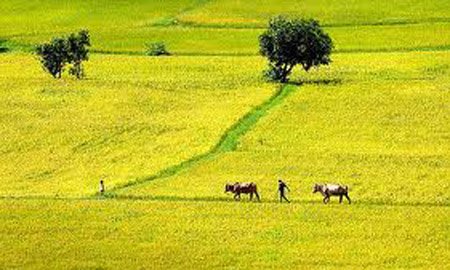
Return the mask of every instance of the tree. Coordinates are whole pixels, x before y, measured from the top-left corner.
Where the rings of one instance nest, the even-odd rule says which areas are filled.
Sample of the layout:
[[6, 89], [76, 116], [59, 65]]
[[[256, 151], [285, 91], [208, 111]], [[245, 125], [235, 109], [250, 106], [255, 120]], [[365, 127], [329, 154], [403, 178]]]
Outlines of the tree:
[[41, 57], [40, 61], [44, 68], [55, 78], [60, 78], [67, 60], [67, 53], [65, 41], [63, 38], [53, 38], [49, 43], [45, 43], [37, 46], [36, 53]]
[[87, 30], [83, 30], [76, 34], [71, 33], [67, 38], [63, 37], [52, 38], [51, 42], [42, 44], [36, 47], [36, 53], [40, 56], [40, 60], [45, 70], [46, 70], [55, 78], [60, 78], [66, 64], [73, 64], [68, 73], [75, 76], [79, 79], [84, 76], [82, 65], [82, 61], [88, 60], [89, 51], [87, 48], [90, 44], [89, 34]]
[[269, 69], [265, 71], [265, 76], [269, 79], [274, 81], [287, 82], [288, 78], [294, 67], [299, 63], [305, 71], [309, 71], [311, 67], [318, 66], [322, 64], [328, 65], [331, 61], [330, 56], [333, 46], [332, 41], [328, 34], [324, 32], [320, 26], [318, 21], [312, 19], [308, 20], [302, 19], [290, 19], [281, 16], [271, 19], [268, 29], [259, 36], [260, 49], [260, 53], [269, 59]]
[[72, 64], [72, 66], [69, 71], [70, 75], [75, 75], [78, 79], [82, 78], [84, 75], [82, 64], [82, 61], [86, 60], [87, 62], [88, 58], [89, 51], [87, 48], [90, 44], [90, 39], [89, 34], [87, 30], [82, 30], [77, 34], [72, 34], [66, 39], [67, 45], [67, 61]]
[[152, 56], [170, 55], [170, 54], [167, 50], [164, 42], [152, 42], [154, 43], [146, 44], [147, 48], [147, 55]]

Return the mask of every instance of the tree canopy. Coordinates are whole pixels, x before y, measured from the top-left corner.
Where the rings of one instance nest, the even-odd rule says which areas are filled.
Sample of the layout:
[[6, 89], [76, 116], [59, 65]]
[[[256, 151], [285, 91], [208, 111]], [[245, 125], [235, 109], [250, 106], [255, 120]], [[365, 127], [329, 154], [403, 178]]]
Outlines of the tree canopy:
[[72, 33], [66, 40], [67, 44], [67, 62], [73, 65], [70, 70], [70, 74], [74, 75], [78, 78], [83, 77], [82, 61], [88, 60], [89, 51], [86, 46], [90, 46], [90, 39], [89, 34], [87, 30], [82, 30], [77, 34]]
[[36, 52], [39, 57], [40, 55], [40, 61], [44, 69], [50, 73], [55, 78], [61, 78], [62, 73], [66, 64], [71, 64], [69, 73], [75, 76], [79, 79], [84, 76], [82, 65], [82, 61], [88, 60], [89, 51], [87, 47], [90, 46], [90, 38], [87, 30], [82, 30], [76, 34], [72, 33], [67, 38], [63, 37], [59, 37], [53, 38], [50, 42], [41, 44], [36, 47]]
[[311, 19], [307, 20], [303, 19], [291, 19], [281, 16], [271, 19], [268, 29], [259, 36], [260, 49], [260, 53], [269, 59], [269, 69], [265, 71], [265, 76], [274, 81], [287, 82], [292, 69], [299, 63], [305, 71], [309, 71], [311, 67], [322, 65], [327, 65], [331, 62], [330, 55], [333, 48], [333, 43], [328, 34], [324, 32], [317, 20]]

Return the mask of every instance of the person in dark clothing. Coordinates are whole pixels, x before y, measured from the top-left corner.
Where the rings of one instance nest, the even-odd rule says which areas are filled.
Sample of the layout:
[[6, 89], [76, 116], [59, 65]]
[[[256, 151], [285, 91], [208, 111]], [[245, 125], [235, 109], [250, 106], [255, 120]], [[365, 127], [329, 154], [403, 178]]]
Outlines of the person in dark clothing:
[[278, 191], [280, 195], [280, 204], [283, 200], [283, 199], [289, 203], [291, 203], [290, 202], [285, 195], [285, 192], [286, 190], [290, 191], [289, 187], [287, 186], [285, 182], [283, 182], [280, 178], [278, 181]]
[[105, 191], [105, 187], [104, 182], [101, 178], [99, 186], [99, 191], [101, 195], [103, 195]]

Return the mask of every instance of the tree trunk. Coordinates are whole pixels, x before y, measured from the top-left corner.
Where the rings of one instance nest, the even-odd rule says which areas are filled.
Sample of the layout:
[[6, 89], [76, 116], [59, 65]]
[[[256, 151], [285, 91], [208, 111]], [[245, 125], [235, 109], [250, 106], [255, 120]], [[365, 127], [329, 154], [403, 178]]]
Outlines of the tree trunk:
[[280, 82], [285, 83], [289, 81], [288, 77], [292, 70], [294, 66], [294, 65], [285, 64], [282, 68], [281, 78]]
[[77, 79], [81, 79], [82, 78], [82, 74], [81, 61], [76, 61], [78, 62], [75, 62], [74, 66], [75, 70], [75, 74], [77, 78]]

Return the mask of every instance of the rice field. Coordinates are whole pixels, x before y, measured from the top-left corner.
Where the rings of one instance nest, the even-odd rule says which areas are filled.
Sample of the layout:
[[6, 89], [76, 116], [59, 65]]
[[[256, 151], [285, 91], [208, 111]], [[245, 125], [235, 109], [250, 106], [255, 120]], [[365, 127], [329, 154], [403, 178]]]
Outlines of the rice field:
[[[155, 58], [124, 56], [110, 56], [94, 55], [86, 67], [89, 78], [80, 82], [69, 78], [58, 81], [43, 73], [32, 55], [3, 55], [1, 64], [8, 72], [1, 75], [0, 80], [2, 103], [0, 107], [3, 142], [0, 147], [2, 158], [0, 162], [0, 195], [67, 195], [95, 194], [99, 178], [105, 178], [110, 185], [127, 182], [151, 174], [211, 148], [229, 126], [252, 108], [270, 96], [276, 87], [263, 83], [254, 65], [263, 66], [263, 62], [254, 58], [228, 58], [222, 59], [177, 57], [173, 58]], [[216, 68], [212, 73], [208, 68], [211, 64]], [[236, 64], [241, 67], [239, 71], [233, 68]]]
[[363, 202], [404, 203], [424, 203], [448, 205], [449, 197], [445, 190], [449, 189], [450, 157], [448, 145], [450, 121], [449, 93], [450, 81], [450, 66], [441, 63], [449, 62], [450, 54], [446, 52], [344, 54], [335, 57], [331, 68], [314, 71], [310, 74], [297, 73], [294, 78], [303, 85], [292, 87], [290, 96], [281, 105], [277, 106], [240, 140], [236, 151], [207, 161], [172, 179], [156, 180], [122, 190], [118, 194], [157, 197], [209, 197], [213, 194], [225, 198], [223, 194], [223, 183], [252, 179], [260, 184], [260, 193], [270, 201], [276, 200], [276, 178], [288, 178], [294, 187], [292, 196], [301, 201], [320, 201], [320, 197], [310, 194], [314, 183], [327, 182], [343, 182], [349, 184], [358, 200]]
[[[10, 49], [0, 57], [0, 269], [367, 269], [450, 269], [450, 220], [449, 211], [450, 147], [450, 4], [445, 0], [355, 1], [232, 0], [130, 1], [35, 1], [7, 0], [0, 6], [0, 43]], [[318, 18], [335, 42], [331, 65], [306, 73], [296, 68], [288, 85], [267, 83], [260, 75], [267, 62], [258, 55], [258, 37], [271, 17], [278, 14]], [[57, 81], [44, 72], [32, 50], [36, 44], [83, 28], [90, 29], [93, 45], [84, 80], [76, 80], [65, 74]], [[339, 204], [336, 197], [324, 206], [321, 195], [312, 193], [313, 183], [334, 182], [349, 185], [352, 204]], [[262, 202], [250, 202], [245, 195], [239, 203], [224, 191], [225, 182], [252, 181], [258, 184]], [[172, 56], [145, 57], [145, 43], [164, 40]], [[277, 178], [284, 178], [291, 189], [288, 195], [292, 204], [279, 204], [276, 190]], [[106, 195], [97, 194], [99, 179], [105, 179]]]
[[335, 205], [324, 206], [320, 204], [294, 204], [288, 205], [272, 204], [176, 201], [114, 200], [0, 200], [0, 244], [4, 247], [0, 261], [1, 268], [54, 269], [66, 268], [85, 269], [119, 269], [123, 268], [134, 269], [150, 268], [155, 269], [207, 269], [274, 268], [282, 266], [288, 269], [318, 268], [323, 269], [371, 269], [390, 268], [445, 269], [449, 266], [448, 237], [448, 207], [364, 205], [355, 204], [350, 207]]
[[[264, 29], [245, 29], [186, 27], [176, 26], [172, 27], [156, 27], [134, 28], [123, 31], [119, 29], [113, 32], [92, 32], [93, 50], [98, 53], [144, 55], [146, 50], [145, 44], [157, 41], [164, 41], [172, 54], [190, 56], [202, 55], [245, 56], [256, 56], [258, 52], [258, 37]], [[330, 27], [326, 28], [332, 37], [335, 45], [335, 52], [380, 52], [448, 50], [450, 41], [450, 23], [434, 23], [432, 24], [420, 24], [377, 26], [360, 26]], [[44, 33], [10, 37], [6, 43], [14, 50], [28, 52], [33, 49], [33, 45], [48, 40], [55, 33]]]
[[[412, 0], [396, 2], [388, 1], [358, 1], [351, 5], [346, 1], [335, 1], [331, 6], [325, 1], [294, 1], [290, 0], [276, 1], [253, 1], [249, 2], [226, 0], [216, 1], [194, 0], [172, 1], [147, 1], [135, 0], [128, 3], [105, 1], [65, 1], [61, 4], [57, 1], [29, 1], [7, 0], [0, 10], [0, 40], [4, 40], [11, 50], [29, 52], [33, 50], [35, 44], [46, 41], [53, 37], [86, 28], [91, 31], [93, 50], [100, 53], [132, 54], [144, 55], [147, 43], [163, 40], [171, 53], [179, 55], [258, 55], [258, 36], [266, 26], [270, 17], [279, 14], [297, 16], [314, 17], [324, 24], [334, 41], [336, 52], [410, 51], [449, 50], [450, 29], [450, 7], [448, 1], [442, 0], [425, 1]], [[113, 18], [114, 28], [109, 24]]]
[[200, 7], [184, 13], [178, 16], [179, 20], [188, 24], [227, 26], [245, 25], [249, 27], [256, 27], [264, 25], [268, 19], [279, 14], [316, 18], [325, 24], [334, 26], [351, 25], [370, 25], [403, 24], [443, 21], [448, 21], [450, 13], [450, 2], [443, 0], [434, 0], [430, 1], [410, 0], [396, 1], [382, 0], [374, 2], [369, 0], [348, 1], [338, 0], [331, 1], [325, 0], [306, 0], [302, 1], [282, 0], [277, 1], [261, 0], [251, 1], [229, 0], [218, 0], [216, 1], [210, 1]]

